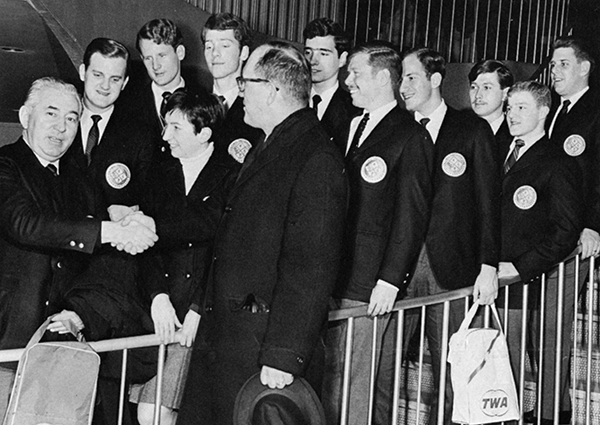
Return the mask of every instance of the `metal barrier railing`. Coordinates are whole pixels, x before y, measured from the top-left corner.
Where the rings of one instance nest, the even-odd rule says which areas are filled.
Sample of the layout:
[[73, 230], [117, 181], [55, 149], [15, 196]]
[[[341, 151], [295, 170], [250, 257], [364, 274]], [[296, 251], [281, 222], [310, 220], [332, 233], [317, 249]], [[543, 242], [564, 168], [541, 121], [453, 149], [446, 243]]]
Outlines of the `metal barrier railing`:
[[[592, 319], [598, 314], [596, 282], [594, 278], [595, 261], [593, 257], [583, 263], [580, 259], [579, 252], [575, 252], [552, 271], [542, 276], [540, 286], [542, 295], [546, 293], [548, 276], [557, 272], [558, 298], [557, 311], [562, 311], [565, 288], [565, 266], [573, 267], [575, 275], [575, 294], [579, 294], [586, 279], [580, 279], [579, 269], [583, 265], [589, 264], [587, 275], [588, 291], [581, 297], [575, 296], [573, 319], [573, 374], [571, 378], [574, 423], [598, 423], [599, 417], [592, 418], [592, 382], [600, 382], [600, 376], [592, 376], [594, 348], [598, 346], [598, 330]], [[398, 314], [398, 320], [395, 337], [392, 413], [392, 423], [399, 423], [402, 417], [407, 418], [411, 415], [409, 402], [401, 409], [401, 393], [408, 390], [401, 385], [401, 375], [407, 372], [403, 349], [405, 345], [404, 336], [405, 313], [416, 309], [424, 316], [426, 309], [438, 305], [443, 305], [442, 359], [437, 397], [438, 401], [438, 424], [444, 423], [444, 401], [446, 385], [446, 361], [448, 353], [448, 318], [451, 301], [464, 299], [466, 313], [473, 288], [469, 287], [436, 295], [399, 301], [395, 304], [392, 314]], [[128, 350], [145, 347], [159, 346], [157, 378], [156, 400], [161, 400], [163, 371], [166, 347], [155, 334], [94, 342], [89, 345], [98, 352], [123, 350], [123, 361], [121, 383], [121, 403], [119, 411], [119, 425], [122, 423], [124, 401], [127, 389], [126, 370]], [[353, 323], [355, 318], [367, 315], [366, 306], [330, 311], [329, 322], [347, 321], [345, 356], [342, 385], [342, 404], [340, 424], [344, 425], [348, 423], [351, 360], [352, 354]], [[529, 302], [529, 284], [525, 284], [523, 292], [523, 311], [521, 332], [521, 345], [517, 383], [520, 407], [525, 411], [527, 386], [526, 377], [527, 372], [526, 351], [522, 349], [526, 343], [527, 306]], [[423, 400], [422, 396], [425, 359], [425, 324], [423, 320], [419, 332], [420, 340], [417, 366], [418, 370], [416, 392], [416, 411], [410, 423], [420, 424], [425, 422], [425, 415], [421, 415]], [[375, 384], [377, 374], [375, 345], [378, 317], [373, 320], [374, 335], [371, 350], [371, 376], [369, 390], [369, 425], [373, 416]], [[542, 400], [543, 350], [540, 350], [537, 362], [538, 377], [535, 383], [537, 400]], [[19, 361], [24, 349], [0, 350], [0, 363]], [[553, 388], [554, 423], [558, 424], [560, 405], [559, 388]], [[585, 381], [584, 412], [580, 411], [575, 395], [581, 392], [578, 385], [579, 380]], [[556, 337], [556, 351], [561, 352], [562, 315], [557, 314]], [[580, 346], [585, 348], [585, 377], [578, 376], [579, 368]], [[556, 356], [555, 369], [555, 382], [559, 382], [563, 366], [560, 356]], [[504, 331], [511, 332], [508, 316], [508, 293], [504, 307]], [[539, 308], [541, 319], [540, 325], [543, 330], [546, 296], [541, 296]], [[158, 425], [160, 420], [160, 403], [156, 403], [154, 424]], [[509, 292], [513, 282], [500, 281], [501, 290]], [[539, 347], [543, 347], [545, 335], [540, 331]], [[487, 308], [484, 320], [485, 327], [489, 325], [489, 312]], [[540, 417], [542, 405], [538, 402], [536, 417]]]

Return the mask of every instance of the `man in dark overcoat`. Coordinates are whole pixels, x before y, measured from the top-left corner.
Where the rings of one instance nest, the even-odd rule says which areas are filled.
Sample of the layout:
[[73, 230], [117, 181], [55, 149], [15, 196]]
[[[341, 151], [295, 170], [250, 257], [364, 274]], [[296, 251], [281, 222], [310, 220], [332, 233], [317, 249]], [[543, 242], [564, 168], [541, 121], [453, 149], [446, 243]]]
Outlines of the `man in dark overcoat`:
[[266, 135], [266, 140], [251, 151], [230, 194], [216, 235], [212, 268], [194, 353], [177, 424], [232, 424], [235, 399], [244, 382], [254, 374], [260, 373], [261, 382], [273, 389], [283, 387], [293, 382], [295, 376], [306, 376], [316, 390], [320, 387], [320, 365], [322, 354], [322, 335], [327, 319], [327, 304], [337, 275], [346, 207], [347, 186], [341, 156], [307, 105], [310, 88], [310, 68], [302, 53], [284, 42], [262, 45], [252, 53], [238, 82], [244, 97], [245, 122], [262, 129]]

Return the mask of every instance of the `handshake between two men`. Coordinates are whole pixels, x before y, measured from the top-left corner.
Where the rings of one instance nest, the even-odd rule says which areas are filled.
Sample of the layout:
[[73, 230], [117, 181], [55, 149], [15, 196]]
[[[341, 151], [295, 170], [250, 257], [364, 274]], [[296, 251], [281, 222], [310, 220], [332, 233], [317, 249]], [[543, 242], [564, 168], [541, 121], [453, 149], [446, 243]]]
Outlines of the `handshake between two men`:
[[109, 243], [114, 247], [120, 251], [124, 251], [132, 255], [141, 253], [154, 245], [158, 239], [154, 220], [150, 217], [145, 215], [140, 211], [138, 206], [111, 205], [108, 209], [109, 216], [111, 221], [103, 221], [101, 233], [102, 237], [102, 243]]

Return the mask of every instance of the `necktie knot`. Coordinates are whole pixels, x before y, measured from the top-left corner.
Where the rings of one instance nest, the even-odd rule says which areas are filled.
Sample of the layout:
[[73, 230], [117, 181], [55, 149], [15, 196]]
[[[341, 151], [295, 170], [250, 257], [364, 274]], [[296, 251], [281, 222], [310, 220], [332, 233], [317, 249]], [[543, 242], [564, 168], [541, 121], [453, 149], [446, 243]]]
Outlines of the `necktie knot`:
[[515, 149], [519, 149], [525, 145], [525, 142], [521, 139], [516, 139], [515, 142]]
[[88, 134], [87, 142], [85, 150], [85, 157], [86, 155], [88, 166], [91, 161], [91, 155], [92, 151], [98, 143], [99, 139], [99, 128], [98, 123], [103, 118], [99, 115], [92, 115], [91, 118], [93, 123]]
[[370, 115], [367, 111], [363, 116], [360, 122], [353, 137], [352, 142], [348, 151], [348, 156], [353, 156], [358, 148], [359, 142], [362, 135], [365, 129], [367, 124], [370, 117]]
[[162, 93], [163, 100], [162, 100], [160, 108], [160, 112], [161, 118], [165, 119], [164, 118], [166, 114], [166, 109], [167, 103], [172, 94], [171, 92], [167, 91], [166, 91]]
[[425, 118], [420, 119], [420, 121], [419, 121], [422, 126], [426, 128], [428, 123], [431, 121], [430, 118], [429, 118], [423, 117]]
[[516, 139], [514, 142], [514, 147], [508, 158], [506, 160], [503, 167], [504, 171], [504, 174], [508, 173], [508, 172], [514, 165], [517, 161], [519, 157], [519, 152], [521, 148], [525, 145], [525, 142], [521, 139]]
[[50, 163], [45, 167], [53, 174], [53, 176], [57, 177], [58, 176], [58, 172], [57, 168], [54, 164]]
[[317, 94], [315, 94], [312, 99], [313, 103], [313, 106], [312, 106], [316, 113], [317, 111], [318, 113], [318, 106], [321, 102], [322, 100], [321, 96]]
[[567, 114], [568, 112], [568, 107], [570, 106], [571, 102], [569, 99], [567, 99], [563, 101], [562, 106], [560, 113], [563, 114]]

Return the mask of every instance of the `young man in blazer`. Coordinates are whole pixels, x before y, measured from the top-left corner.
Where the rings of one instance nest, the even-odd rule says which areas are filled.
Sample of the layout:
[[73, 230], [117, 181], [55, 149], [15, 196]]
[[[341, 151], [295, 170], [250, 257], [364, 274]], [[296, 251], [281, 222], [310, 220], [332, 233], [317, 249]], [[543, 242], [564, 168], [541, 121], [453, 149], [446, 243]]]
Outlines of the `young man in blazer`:
[[512, 140], [508, 127], [504, 112], [507, 91], [514, 83], [514, 77], [509, 68], [500, 61], [492, 60], [483, 60], [474, 65], [470, 71], [468, 76], [470, 84], [469, 95], [472, 109], [477, 116], [486, 120], [494, 133], [496, 141], [498, 163], [501, 168], [508, 151], [509, 146]]
[[262, 130], [250, 126], [244, 122], [243, 98], [239, 94], [238, 85], [236, 79], [241, 76], [242, 66], [249, 56], [252, 39], [251, 29], [243, 19], [229, 12], [210, 15], [202, 30], [202, 39], [204, 46], [204, 56], [209, 70], [213, 78], [213, 87], [212, 92], [221, 98], [226, 112], [225, 121], [215, 136], [215, 149], [224, 150], [238, 162], [243, 163], [248, 151], [264, 137]]
[[[371, 43], [355, 48], [351, 54], [346, 83], [349, 88], [355, 107], [363, 109], [363, 113], [352, 121], [345, 132], [346, 170], [350, 185], [350, 198], [341, 271], [334, 297], [336, 309], [368, 305], [368, 316], [355, 318], [351, 376], [349, 424], [367, 424], [371, 355], [365, 347], [370, 346], [373, 335], [373, 317], [378, 319], [378, 344], [380, 349], [390, 321], [390, 312], [396, 300], [402, 297], [424, 241], [428, 223], [432, 189], [431, 182], [431, 167], [433, 156], [433, 147], [424, 129], [399, 107], [395, 98], [400, 78], [400, 56], [388, 45], [381, 43]], [[329, 423], [338, 423], [341, 404], [343, 358], [338, 354], [344, 352], [346, 322], [329, 330], [328, 345], [335, 365], [327, 368], [323, 397]], [[374, 361], [379, 365], [380, 357], [393, 355], [393, 350], [387, 350]]]
[[[539, 282], [536, 278], [562, 260], [576, 247], [583, 224], [585, 203], [583, 197], [581, 174], [575, 159], [567, 154], [559, 145], [550, 143], [545, 133], [544, 126], [551, 104], [550, 90], [539, 82], [528, 81], [515, 84], [508, 92], [507, 119], [513, 139], [504, 167], [502, 202], [502, 247], [498, 274], [500, 278], [517, 279], [524, 283], [533, 282], [529, 284], [528, 311], [530, 315], [526, 325], [535, 352], [540, 352], [538, 331], [539, 325], [539, 299], [544, 296], [545, 302], [543, 365], [543, 385], [553, 390], [543, 391], [543, 400], [538, 400], [542, 413], [541, 424], [553, 423], [554, 389], [559, 384], [561, 401], [568, 398], [568, 359], [570, 355], [574, 300], [573, 262], [566, 264], [567, 278], [565, 282], [562, 331], [561, 380], [555, 383], [555, 365], [558, 276], [555, 270], [547, 276], [545, 293], [540, 293]], [[521, 350], [526, 348], [521, 346], [522, 314], [522, 282], [510, 287], [507, 337], [514, 376], [518, 380]], [[559, 423], [569, 423], [570, 419], [560, 415]], [[498, 304], [504, 307], [504, 302], [499, 297]], [[528, 422], [533, 419], [525, 417]]]
[[117, 41], [105, 38], [96, 38], [87, 47], [79, 71], [80, 77], [84, 85], [82, 114], [78, 132], [74, 141], [64, 158], [74, 161], [82, 174], [88, 177], [95, 188], [98, 196], [97, 215], [106, 215], [108, 206], [117, 205], [136, 208], [143, 194], [146, 177], [153, 158], [153, 150], [150, 142], [151, 134], [148, 128], [139, 121], [127, 116], [117, 101], [128, 81], [127, 72], [129, 54], [126, 48]]
[[[319, 18], [310, 22], [304, 30], [304, 53], [311, 64], [312, 86], [309, 104], [316, 112], [319, 119], [327, 132], [334, 140], [338, 140], [339, 135], [345, 131], [351, 119], [359, 113], [360, 109], [354, 106], [348, 92], [339, 85], [339, 72], [347, 63], [350, 46], [350, 40], [341, 25], [328, 18]], [[345, 139], [339, 145], [341, 151], [345, 154]]]
[[[409, 296], [431, 295], [473, 285], [474, 289], [473, 296], [484, 304], [491, 304], [497, 296], [497, 277], [496, 273], [499, 251], [499, 216], [500, 182], [498, 176], [494, 136], [487, 122], [467, 112], [460, 112], [449, 107], [442, 98], [441, 88], [445, 72], [445, 60], [438, 52], [426, 48], [409, 51], [402, 60], [402, 78], [400, 93], [407, 109], [414, 114], [414, 119], [426, 128], [434, 146], [433, 179], [433, 194], [430, 219], [426, 237], [409, 289]], [[431, 353], [436, 387], [439, 383], [441, 354], [444, 343], [442, 339], [442, 305], [427, 308], [426, 323], [427, 336]], [[450, 307], [449, 335], [457, 331], [464, 316], [464, 303], [455, 300]], [[439, 406], [439, 410], [445, 412], [444, 421], [450, 421], [452, 395], [448, 377], [446, 389], [446, 407]], [[437, 423], [438, 408], [434, 406], [429, 423]], [[408, 319], [407, 339], [414, 324]]]

